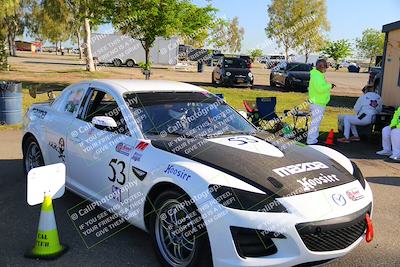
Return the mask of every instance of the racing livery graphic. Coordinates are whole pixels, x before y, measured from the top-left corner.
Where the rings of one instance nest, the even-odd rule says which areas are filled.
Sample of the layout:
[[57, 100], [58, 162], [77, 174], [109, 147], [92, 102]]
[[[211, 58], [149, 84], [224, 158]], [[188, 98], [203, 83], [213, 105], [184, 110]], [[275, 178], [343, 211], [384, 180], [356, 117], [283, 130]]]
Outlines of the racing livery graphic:
[[[199, 87], [183, 83], [163, 81], [115, 80], [98, 80], [71, 85], [64, 89], [58, 98], [49, 103], [33, 105], [27, 112], [22, 143], [25, 171], [54, 162], [54, 149], [67, 166], [67, 189], [96, 203], [122, 217], [129, 223], [149, 233], [152, 239], [156, 253], [162, 265], [174, 267], [195, 266], [304, 266], [322, 264], [346, 255], [364, 240], [371, 241], [373, 202], [372, 192], [356, 164], [340, 153], [330, 148], [317, 145], [308, 146], [298, 143], [282, 146], [286, 139], [258, 129], [220, 98]], [[39, 108], [45, 115], [36, 120]], [[60, 140], [56, 144], [49, 140]], [[90, 132], [85, 130], [90, 125]], [[122, 205], [123, 211], [117, 210]]]

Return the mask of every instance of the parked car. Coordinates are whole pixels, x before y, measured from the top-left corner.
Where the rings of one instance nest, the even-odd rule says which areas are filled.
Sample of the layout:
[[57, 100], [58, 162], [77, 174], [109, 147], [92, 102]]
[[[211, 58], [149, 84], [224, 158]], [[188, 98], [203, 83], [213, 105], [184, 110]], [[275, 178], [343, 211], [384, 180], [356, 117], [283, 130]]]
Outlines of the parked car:
[[369, 76], [368, 85], [370, 85], [374, 87], [374, 89], [379, 89], [381, 80], [382, 78], [382, 68], [380, 67], [371, 67], [369, 72]]
[[254, 82], [254, 77], [250, 69], [247, 61], [241, 58], [237, 57], [230, 57], [222, 56], [219, 60], [217, 64], [212, 73], [212, 83], [215, 84], [232, 86], [237, 85], [252, 87]]
[[293, 90], [307, 92], [310, 78], [310, 71], [312, 70], [312, 66], [308, 64], [295, 62], [283, 62], [272, 69], [270, 76], [270, 85], [275, 86], [279, 85], [283, 87], [288, 90]]
[[[96, 80], [70, 85], [52, 102], [32, 105], [26, 113], [22, 143], [24, 168], [26, 173], [35, 167], [58, 163], [66, 164], [66, 188], [90, 201], [79, 213], [81, 221], [94, 218], [88, 212], [98, 206], [112, 214], [97, 221], [93, 230], [100, 233], [110, 225], [113, 218], [127, 222], [149, 233], [162, 266], [175, 267], [197, 266], [201, 267], [266, 266], [303, 266], [318, 265], [346, 255], [358, 246], [365, 238], [371, 241], [372, 229], [373, 196], [370, 187], [357, 166], [342, 154], [328, 147], [315, 145], [309, 146], [294, 144], [280, 147], [274, 135], [258, 130], [224, 101], [202, 88], [188, 84], [164, 81], [124, 80]], [[127, 246], [129, 241], [118, 245]]]
[[359, 73], [360, 71], [360, 66], [356, 64], [352, 64], [347, 67], [347, 68], [350, 73]]

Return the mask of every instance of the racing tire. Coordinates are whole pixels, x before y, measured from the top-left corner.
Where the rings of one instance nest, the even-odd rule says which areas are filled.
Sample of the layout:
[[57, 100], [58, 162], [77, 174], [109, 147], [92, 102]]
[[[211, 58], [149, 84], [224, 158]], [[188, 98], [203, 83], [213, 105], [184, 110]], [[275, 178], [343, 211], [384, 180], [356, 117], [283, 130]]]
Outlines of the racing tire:
[[174, 267], [208, 267], [213, 266], [211, 252], [207, 230], [202, 218], [195, 204], [185, 205], [181, 203], [192, 203], [188, 195], [173, 190], [169, 190], [160, 194], [156, 199], [154, 203], [155, 211], [150, 216], [150, 232], [156, 253], [163, 266]]
[[31, 136], [24, 141], [23, 146], [23, 162], [24, 172], [26, 176], [30, 170], [37, 167], [43, 166], [45, 165], [42, 152], [40, 148], [39, 144], [35, 138]]
[[122, 65], [122, 61], [119, 59], [114, 59], [113, 61], [113, 65], [116, 67], [120, 67]]
[[134, 67], [135, 66], [135, 62], [131, 59], [128, 59], [126, 62], [126, 66], [129, 67]]

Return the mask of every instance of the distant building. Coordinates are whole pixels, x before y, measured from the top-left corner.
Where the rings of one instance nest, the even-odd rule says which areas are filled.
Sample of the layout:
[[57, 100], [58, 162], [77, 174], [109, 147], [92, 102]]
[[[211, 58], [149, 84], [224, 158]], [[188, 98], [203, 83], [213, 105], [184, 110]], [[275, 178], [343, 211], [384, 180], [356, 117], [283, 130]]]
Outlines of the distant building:
[[19, 41], [15, 41], [16, 49], [18, 51], [30, 51], [34, 52], [41, 49], [42, 45], [42, 43], [40, 42], [35, 42]]
[[382, 30], [385, 34], [384, 52], [383, 56], [382, 65], [383, 76], [382, 83], [382, 92], [381, 92], [385, 105], [388, 105], [396, 107], [400, 106], [400, 20], [392, 23], [384, 25]]

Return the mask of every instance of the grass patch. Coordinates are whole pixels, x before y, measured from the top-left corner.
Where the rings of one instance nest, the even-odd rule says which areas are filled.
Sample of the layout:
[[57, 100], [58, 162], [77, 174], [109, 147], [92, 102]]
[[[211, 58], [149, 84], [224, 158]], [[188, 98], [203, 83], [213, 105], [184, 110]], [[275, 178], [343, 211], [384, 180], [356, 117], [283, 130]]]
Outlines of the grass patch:
[[[231, 88], [226, 88], [204, 87], [205, 89], [210, 91], [213, 93], [222, 93], [229, 104], [239, 110], [244, 110], [243, 100], [254, 100], [258, 97], [277, 97], [277, 111], [278, 115], [282, 115], [284, 110], [291, 109], [296, 106], [303, 104], [307, 99], [307, 94], [302, 93], [255, 90]], [[39, 94], [35, 100], [29, 95], [28, 88], [31, 86], [37, 87], [39, 92], [41, 88], [47, 89], [51, 87], [60, 89], [68, 85], [63, 84], [45, 84], [39, 83], [31, 84], [24, 82], [23, 99], [23, 114], [33, 103], [43, 102], [49, 100], [46, 94]], [[333, 129], [337, 132], [337, 115], [349, 113], [348, 109], [340, 107], [328, 107], [321, 125], [321, 132], [327, 132]], [[19, 125], [15, 126], [0, 126], [0, 130], [15, 129], [20, 129], [23, 125]], [[54, 93], [59, 94], [59, 91]]]

